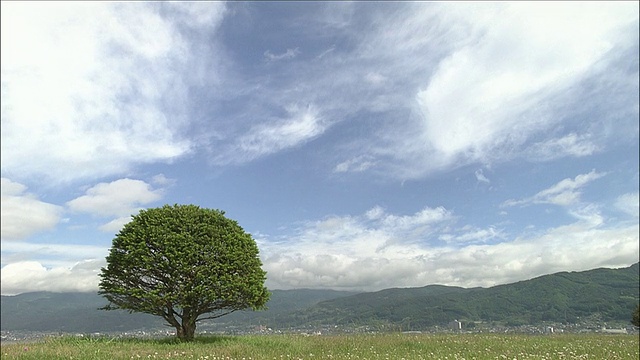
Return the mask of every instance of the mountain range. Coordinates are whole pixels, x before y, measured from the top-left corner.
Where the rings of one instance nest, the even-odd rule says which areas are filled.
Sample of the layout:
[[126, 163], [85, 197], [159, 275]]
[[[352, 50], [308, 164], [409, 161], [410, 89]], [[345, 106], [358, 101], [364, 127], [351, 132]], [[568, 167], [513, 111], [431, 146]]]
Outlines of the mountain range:
[[[640, 265], [636, 263], [627, 268], [613, 269], [602, 268], [579, 272], [561, 272], [514, 283], [485, 288], [467, 288], [437, 285], [414, 288], [394, 288], [373, 292], [357, 293], [341, 291], [303, 289], [273, 291], [266, 311], [237, 312], [201, 325], [220, 330], [265, 325], [274, 328], [294, 328], [328, 326], [392, 326], [406, 330], [419, 330], [433, 326], [445, 325], [455, 319], [470, 324], [478, 322], [510, 325], [539, 324], [544, 322], [577, 323], [582, 319], [595, 316], [603, 322], [628, 322], [640, 299]], [[98, 309], [108, 302], [96, 293], [63, 293], [38, 292], [1, 297], [0, 329], [6, 331], [107, 332], [119, 332], [165, 328], [161, 318], [145, 314], [130, 314], [126, 311], [103, 311]]]

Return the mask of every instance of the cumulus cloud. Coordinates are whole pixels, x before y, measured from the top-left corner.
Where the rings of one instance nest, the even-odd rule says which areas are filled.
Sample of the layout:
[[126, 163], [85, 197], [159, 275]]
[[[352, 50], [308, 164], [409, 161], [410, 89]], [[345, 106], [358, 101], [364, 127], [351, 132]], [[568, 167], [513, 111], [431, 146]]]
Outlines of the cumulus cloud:
[[143, 181], [125, 178], [108, 183], [100, 183], [90, 188], [86, 191], [86, 195], [81, 196], [68, 202], [67, 205], [72, 211], [85, 212], [101, 216], [115, 216], [127, 214], [131, 214], [137, 210], [140, 204], [145, 204], [159, 200], [162, 195], [161, 191], [152, 189], [150, 185]]
[[[270, 280], [279, 286], [290, 287], [324, 287], [346, 288], [379, 287], [388, 284], [402, 282], [401, 276], [394, 276], [400, 272], [408, 274], [415, 269], [406, 259], [416, 256], [421, 248], [420, 243], [439, 231], [454, 219], [454, 215], [449, 211], [441, 207], [433, 208], [428, 207], [411, 215], [397, 215], [388, 213], [382, 208], [377, 206], [358, 216], [331, 216], [319, 221], [309, 222], [297, 230], [297, 234], [280, 241], [272, 239], [265, 241], [258, 240]], [[394, 271], [383, 275], [393, 267]]]
[[70, 267], [58, 267], [48, 268], [36, 261], [26, 261], [13, 263], [3, 266], [1, 270], [1, 289], [2, 295], [13, 295], [26, 292], [41, 291], [66, 292], [93, 292], [98, 290], [99, 276], [100, 268], [106, 264], [104, 262], [91, 260], [80, 262]]
[[88, 189], [85, 194], [66, 203], [67, 206], [71, 211], [88, 213], [100, 217], [119, 217], [99, 227], [101, 231], [110, 232], [119, 230], [122, 226], [130, 220], [130, 216], [135, 214], [140, 210], [142, 205], [148, 204], [157, 201], [162, 197], [163, 193], [161, 189], [154, 189], [144, 181], [125, 178], [108, 183], [100, 183]]
[[[2, 2], [2, 173], [18, 179], [42, 177], [51, 181], [62, 182], [122, 173], [135, 164], [172, 160], [190, 152], [194, 145], [182, 135], [187, 127], [187, 90], [199, 65], [186, 29], [197, 27], [208, 29], [220, 22], [225, 6], [221, 3], [160, 4], [156, 3], [71, 3], [59, 4], [6, 3]], [[160, 11], [164, 6], [173, 7], [175, 11]]]
[[401, 216], [387, 213], [380, 207], [374, 207], [361, 216], [337, 216], [314, 222], [309, 222], [295, 234], [278, 240], [257, 238], [265, 268], [268, 273], [268, 285], [273, 288], [325, 288], [372, 291], [390, 287], [417, 286], [440, 284], [469, 287], [488, 286], [518, 281], [558, 271], [580, 271], [602, 266], [609, 267], [621, 267], [636, 262], [639, 249], [638, 225], [606, 227], [603, 221], [592, 221], [598, 212], [593, 209], [584, 209], [582, 218], [573, 223], [553, 228], [531, 236], [513, 237], [494, 227], [480, 229], [468, 225], [457, 227], [451, 213], [437, 208], [429, 208], [412, 215]]
[[78, 291], [97, 291], [98, 277], [100, 268], [105, 265], [105, 258], [108, 253], [108, 246], [77, 244], [13, 242], [3, 242], [1, 256], [2, 267], [1, 271], [2, 294], [6, 295], [37, 291], [53, 291], [57, 292]]
[[10, 180], [6, 178], [2, 178], [0, 187], [1, 191], [1, 236], [3, 241], [8, 240], [20, 240], [25, 239], [34, 234], [40, 232], [54, 229], [57, 224], [61, 221], [63, 211], [62, 207], [41, 201], [34, 195], [26, 192], [27, 187], [19, 183]]
[[550, 187], [539, 192], [531, 197], [519, 200], [507, 200], [500, 206], [507, 207], [520, 205], [523, 206], [533, 204], [553, 204], [563, 206], [575, 204], [579, 201], [581, 192], [578, 190], [590, 182], [600, 178], [606, 175], [605, 173], [599, 173], [593, 170], [590, 173], [578, 175], [573, 179], [569, 178], [563, 180]]

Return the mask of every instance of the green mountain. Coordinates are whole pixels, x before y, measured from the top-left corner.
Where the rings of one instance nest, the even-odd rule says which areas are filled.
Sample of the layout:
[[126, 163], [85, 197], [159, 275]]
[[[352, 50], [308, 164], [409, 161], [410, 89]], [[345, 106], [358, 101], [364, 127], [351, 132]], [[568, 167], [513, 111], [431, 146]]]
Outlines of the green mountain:
[[615, 321], [628, 322], [640, 299], [640, 289], [639, 263], [626, 268], [618, 269], [598, 269], [581, 272], [562, 272], [515, 283], [486, 288], [467, 289], [455, 287], [438, 286], [404, 289], [390, 289], [325, 301], [306, 309], [292, 313], [284, 322], [291, 323], [306, 323], [318, 326], [331, 324], [346, 325], [367, 325], [376, 324], [393, 325], [403, 329], [417, 330], [436, 325], [446, 325], [454, 319], [467, 322], [495, 322], [509, 325], [538, 324], [545, 321], [576, 323], [583, 319], [596, 315], [603, 321]]
[[[5, 331], [26, 331], [91, 333], [96, 332], [119, 332], [166, 328], [161, 318], [147, 314], [133, 313], [123, 310], [106, 311], [97, 309], [108, 304], [106, 299], [96, 293], [67, 293], [35, 292], [11, 296], [0, 296], [0, 330]], [[284, 314], [311, 306], [322, 301], [355, 294], [351, 292], [325, 290], [295, 289], [297, 290], [274, 290], [268, 305], [268, 310], [259, 312], [249, 311], [236, 312], [219, 319], [218, 327], [255, 325], [270, 322]]]
[[157, 317], [145, 314], [130, 314], [126, 311], [119, 310], [113, 311], [98, 310], [98, 308], [107, 305], [107, 300], [95, 293], [65, 293], [35, 292], [12, 296], [1, 296], [0, 301], [0, 327], [2, 331], [37, 331], [48, 332], [52, 331], [89, 333], [96, 332], [121, 332], [162, 326], [162, 322]]
[[[606, 323], [616, 321], [628, 323], [640, 297], [640, 265], [637, 263], [627, 268], [615, 269], [598, 269], [581, 272], [561, 272], [515, 283], [486, 288], [467, 288], [433, 285], [417, 288], [396, 288], [367, 293], [301, 289], [273, 291], [266, 311], [237, 312], [199, 325], [199, 329], [230, 329], [261, 325], [277, 328], [325, 326], [378, 326], [382, 328], [392, 327], [405, 330], [419, 330], [436, 325], [445, 325], [455, 319], [466, 323], [479, 322], [513, 325], [528, 324], [534, 325], [545, 321], [569, 323], [577, 323], [583, 319], [595, 316]], [[95, 332], [118, 332], [155, 329], [167, 329], [160, 318], [145, 314], [130, 314], [126, 311], [103, 311], [98, 309], [106, 304], [106, 299], [94, 293], [60, 293], [38, 292], [1, 297], [0, 329], [4, 331], [50, 331], [90, 333]]]

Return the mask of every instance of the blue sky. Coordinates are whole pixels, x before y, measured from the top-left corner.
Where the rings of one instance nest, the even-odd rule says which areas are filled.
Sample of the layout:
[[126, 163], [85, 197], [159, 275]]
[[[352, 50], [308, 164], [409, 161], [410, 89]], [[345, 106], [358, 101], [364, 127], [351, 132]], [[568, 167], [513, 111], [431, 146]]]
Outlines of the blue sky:
[[256, 238], [271, 289], [314, 288], [371, 291], [385, 288], [429, 285], [487, 286], [518, 281], [553, 272], [629, 266], [639, 259], [639, 27], [638, 2], [518, 3], [328, 2], [60, 3], [2, 2], [2, 127], [1, 132], [2, 210], [2, 294], [14, 294], [31, 291], [96, 291], [99, 271], [116, 232], [140, 209], [177, 203], [222, 209]]

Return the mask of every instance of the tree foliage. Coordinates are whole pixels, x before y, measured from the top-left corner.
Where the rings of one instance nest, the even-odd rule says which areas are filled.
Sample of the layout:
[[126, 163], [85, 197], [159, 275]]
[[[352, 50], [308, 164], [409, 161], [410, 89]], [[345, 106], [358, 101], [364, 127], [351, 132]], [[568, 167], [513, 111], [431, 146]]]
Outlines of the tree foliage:
[[236, 221], [226, 218], [223, 211], [201, 208], [194, 205], [166, 205], [160, 208], [154, 208], [140, 211], [115, 237], [107, 259], [107, 266], [101, 269], [100, 293], [111, 303], [103, 309], [121, 309], [161, 316], [168, 324], [176, 329], [176, 336], [183, 340], [193, 340], [197, 321], [219, 317], [238, 310], [252, 309], [256, 310], [263, 309], [270, 295], [264, 285], [266, 274], [262, 269], [257, 246], [251, 235], [245, 232]]
[[640, 327], [640, 303], [636, 308], [634, 312], [633, 311], [632, 319], [631, 323], [636, 326], [639, 327]]

